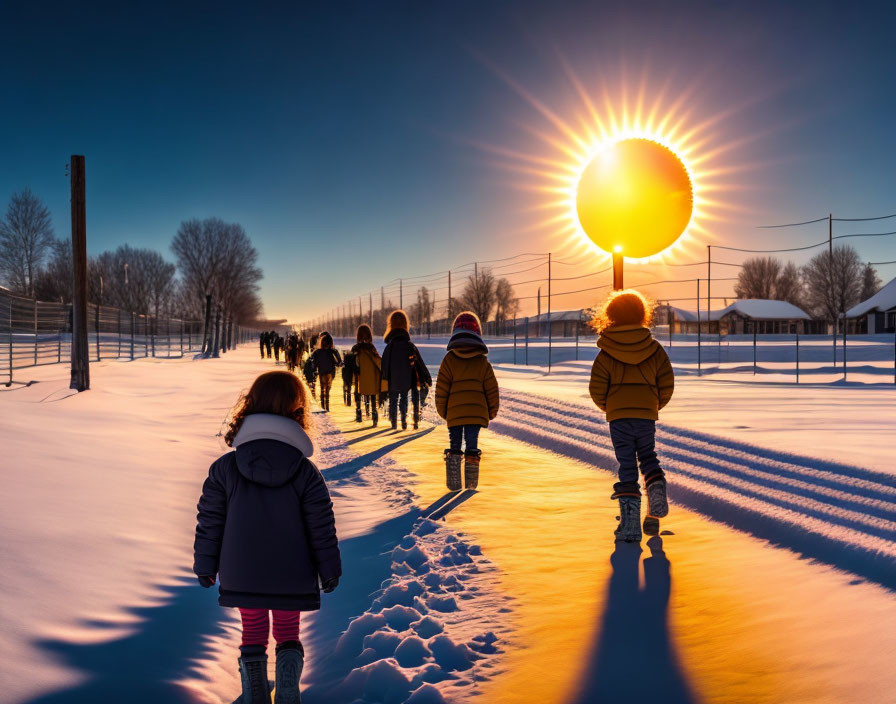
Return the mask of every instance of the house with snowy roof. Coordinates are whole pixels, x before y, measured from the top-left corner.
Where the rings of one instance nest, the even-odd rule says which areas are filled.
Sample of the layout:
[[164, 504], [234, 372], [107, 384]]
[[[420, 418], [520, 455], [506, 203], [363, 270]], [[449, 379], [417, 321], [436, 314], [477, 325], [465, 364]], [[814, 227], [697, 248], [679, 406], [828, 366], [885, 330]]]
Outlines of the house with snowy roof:
[[846, 319], [854, 319], [861, 324], [857, 325], [857, 331], [870, 334], [890, 332], [896, 332], [896, 278], [894, 278], [873, 296], [851, 308], [846, 313]]
[[785, 301], [761, 299], [738, 299], [726, 307], [714, 310], [693, 311], [671, 306], [666, 307], [665, 315], [674, 333], [696, 333], [699, 327], [700, 332], [714, 334], [799, 334], [819, 332], [808, 314], [797, 306]]

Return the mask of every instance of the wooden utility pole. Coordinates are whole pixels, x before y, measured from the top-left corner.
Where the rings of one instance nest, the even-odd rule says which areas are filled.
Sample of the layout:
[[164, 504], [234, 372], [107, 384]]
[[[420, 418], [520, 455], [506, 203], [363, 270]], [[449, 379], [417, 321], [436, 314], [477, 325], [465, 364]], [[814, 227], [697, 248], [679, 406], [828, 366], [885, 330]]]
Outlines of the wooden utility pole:
[[613, 281], [613, 290], [620, 290], [624, 288], [623, 277], [623, 264], [624, 260], [623, 255], [619, 252], [613, 252], [612, 255]]
[[70, 162], [71, 200], [71, 223], [74, 277], [72, 311], [71, 376], [70, 388], [80, 392], [90, 389], [89, 368], [87, 302], [86, 206], [86, 183], [85, 160], [84, 155], [72, 155]]
[[551, 274], [552, 254], [549, 252], [547, 261], [548, 271], [548, 277], [547, 284], [548, 288], [547, 297], [547, 314], [548, 336], [548, 375], [551, 371], [552, 361], [552, 333], [551, 310], [551, 288], [552, 278]]

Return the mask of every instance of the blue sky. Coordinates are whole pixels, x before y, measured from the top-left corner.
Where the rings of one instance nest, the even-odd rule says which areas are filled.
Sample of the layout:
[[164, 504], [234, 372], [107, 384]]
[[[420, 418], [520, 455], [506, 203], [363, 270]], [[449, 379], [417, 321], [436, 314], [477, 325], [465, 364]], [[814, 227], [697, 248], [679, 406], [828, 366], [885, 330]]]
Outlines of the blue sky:
[[[257, 245], [266, 276], [262, 290], [268, 314], [299, 320], [395, 278], [524, 251], [547, 251], [558, 244], [531, 227], [530, 195], [515, 188], [480, 144], [525, 151], [534, 147], [526, 126], [544, 127], [537, 112], [494, 70], [496, 66], [561, 115], [574, 108], [560, 56], [590, 88], [603, 76], [617, 82], [624, 71], [646, 71], [651, 83], [693, 87], [693, 114], [717, 114], [738, 105], [718, 128], [725, 141], [750, 138], [729, 155], [738, 170], [726, 220], [714, 226], [714, 241], [743, 246], [814, 241], [826, 231], [761, 233], [755, 224], [815, 218], [829, 211], [847, 217], [896, 212], [892, 175], [896, 157], [893, 32], [896, 22], [886, 6], [832, 3], [599, 3], [517, 2], [181, 3], [22, 3], [0, 14], [0, 88], [0, 201], [28, 186], [49, 203], [59, 236], [69, 234], [68, 185], [63, 169], [71, 152], [87, 155], [89, 248], [94, 253], [125, 243], [164, 251], [182, 219], [214, 215], [243, 223]], [[853, 240], [866, 260], [895, 259], [896, 240]], [[890, 230], [885, 220], [866, 231]], [[896, 274], [892, 267], [880, 269], [885, 280]]]

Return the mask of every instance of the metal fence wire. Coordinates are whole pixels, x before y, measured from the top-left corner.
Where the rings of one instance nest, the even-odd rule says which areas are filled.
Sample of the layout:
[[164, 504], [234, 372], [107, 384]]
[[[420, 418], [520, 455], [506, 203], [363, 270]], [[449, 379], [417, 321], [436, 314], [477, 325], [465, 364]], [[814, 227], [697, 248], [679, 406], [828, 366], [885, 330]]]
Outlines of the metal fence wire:
[[[5, 379], [7, 384], [12, 384], [15, 370], [36, 366], [69, 362], [71, 357], [72, 319], [72, 307], [70, 303], [56, 303], [39, 301], [14, 295], [0, 287], [0, 379]], [[90, 362], [106, 359], [134, 359], [144, 357], [177, 358], [202, 350], [202, 322], [138, 314], [107, 306], [88, 304], [88, 331]]]

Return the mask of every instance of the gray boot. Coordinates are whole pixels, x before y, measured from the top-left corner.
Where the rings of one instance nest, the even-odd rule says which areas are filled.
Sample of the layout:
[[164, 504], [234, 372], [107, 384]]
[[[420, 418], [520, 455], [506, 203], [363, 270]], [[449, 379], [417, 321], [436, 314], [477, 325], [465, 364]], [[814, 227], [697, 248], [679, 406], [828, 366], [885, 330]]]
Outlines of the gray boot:
[[297, 642], [286, 647], [278, 646], [276, 656], [276, 679], [274, 704], [301, 704], [301, 698], [299, 685], [304, 663], [304, 654], [301, 645]]
[[639, 493], [622, 492], [616, 491], [611, 498], [619, 500], [620, 517], [618, 516], [619, 523], [615, 533], [617, 542], [640, 542], [642, 537], [640, 521], [641, 498]]
[[458, 491], [462, 489], [461, 476], [461, 463], [463, 456], [463, 452], [449, 449], [446, 449], [444, 453], [446, 468], [446, 482], [447, 488], [451, 491]]
[[665, 479], [658, 479], [649, 484], [646, 488], [648, 503], [648, 514], [653, 517], [660, 518], [667, 516], [669, 509], [667, 500], [666, 483]]
[[239, 657], [239, 662], [242, 690], [241, 704], [271, 704], [270, 690], [267, 678], [267, 654]]

